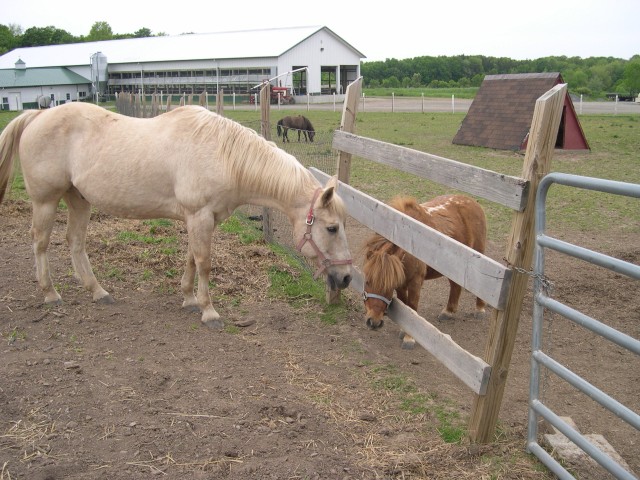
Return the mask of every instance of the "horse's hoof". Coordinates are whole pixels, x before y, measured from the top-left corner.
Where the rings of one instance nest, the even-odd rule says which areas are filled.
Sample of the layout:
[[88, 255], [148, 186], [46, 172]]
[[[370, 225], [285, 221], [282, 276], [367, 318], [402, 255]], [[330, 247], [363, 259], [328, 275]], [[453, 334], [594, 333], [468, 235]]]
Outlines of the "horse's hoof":
[[480, 311], [482, 312], [476, 312], [473, 314], [473, 318], [479, 320], [484, 320], [486, 317], [486, 312], [484, 311]]
[[200, 310], [198, 306], [196, 305], [183, 305], [182, 307], [186, 312], [195, 313], [200, 313]]
[[442, 322], [452, 320], [453, 318], [453, 316], [448, 314], [444, 312], [443, 312], [441, 313], [440, 313], [438, 317], [437, 316], [438, 321]]
[[216, 320], [211, 320], [204, 322], [203, 322], [205, 326], [213, 330], [223, 330], [224, 328], [224, 323], [222, 320], [218, 319]]
[[95, 303], [103, 305], [107, 305], [114, 304], [115, 302], [114, 298], [110, 295], [109, 294], [107, 295], [102, 297], [95, 300]]
[[401, 347], [404, 350], [413, 350], [415, 347], [415, 340], [407, 341], [408, 340], [403, 340]]
[[48, 300], [45, 300], [44, 305], [48, 307], [52, 307], [59, 306], [63, 305], [63, 302], [61, 298], [57, 298], [57, 299], [46, 301]]
[[404, 331], [400, 331], [398, 334], [399, 339], [402, 340], [404, 339], [405, 335], [406, 335]]

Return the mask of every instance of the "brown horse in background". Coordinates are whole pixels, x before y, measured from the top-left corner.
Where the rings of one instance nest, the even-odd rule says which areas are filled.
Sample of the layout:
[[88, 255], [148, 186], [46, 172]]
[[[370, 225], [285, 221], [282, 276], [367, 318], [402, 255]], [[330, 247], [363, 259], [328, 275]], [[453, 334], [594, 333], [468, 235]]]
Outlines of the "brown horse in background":
[[306, 141], [314, 142], [315, 130], [312, 124], [308, 118], [302, 115], [298, 115], [296, 116], [286, 116], [277, 122], [277, 136], [282, 136], [283, 142], [289, 141], [288, 134], [288, 129], [295, 129], [298, 133], [298, 142], [300, 142], [301, 134], [303, 134]]
[[[394, 290], [399, 299], [415, 311], [418, 307], [423, 281], [441, 277], [441, 274], [379, 234], [375, 234], [364, 244], [365, 258], [363, 269], [365, 278], [363, 294], [366, 314], [366, 323], [372, 330], [383, 326], [383, 317], [392, 300]], [[472, 198], [461, 195], [442, 195], [419, 205], [415, 199], [410, 197], [397, 197], [390, 202], [390, 206], [479, 252], [484, 253], [486, 241], [486, 220], [484, 212], [480, 204]], [[437, 318], [441, 321], [451, 319], [457, 310], [462, 287], [449, 279], [450, 287], [448, 303]], [[481, 318], [485, 311], [485, 302], [477, 297], [475, 318]], [[414, 347], [415, 339], [403, 333], [402, 348], [409, 349]]]

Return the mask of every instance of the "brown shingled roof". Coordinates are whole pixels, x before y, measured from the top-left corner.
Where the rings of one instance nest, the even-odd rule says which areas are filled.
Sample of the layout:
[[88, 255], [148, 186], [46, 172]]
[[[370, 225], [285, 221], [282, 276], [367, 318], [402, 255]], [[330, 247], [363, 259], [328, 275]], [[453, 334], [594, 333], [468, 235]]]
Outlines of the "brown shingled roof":
[[[564, 83], [560, 74], [554, 73], [505, 74], [486, 76], [459, 130], [453, 140], [454, 144], [477, 146], [507, 150], [520, 150], [526, 148], [526, 143], [533, 116], [536, 101], [539, 97], [559, 83]], [[589, 148], [581, 128], [570, 98], [567, 94], [556, 148], [585, 149]]]

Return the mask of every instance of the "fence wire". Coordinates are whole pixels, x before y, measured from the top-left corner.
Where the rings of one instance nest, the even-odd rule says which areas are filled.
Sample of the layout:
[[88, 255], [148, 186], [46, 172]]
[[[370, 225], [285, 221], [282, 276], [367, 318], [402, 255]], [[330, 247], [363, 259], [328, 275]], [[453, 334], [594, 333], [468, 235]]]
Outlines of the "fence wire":
[[[314, 167], [330, 175], [335, 175], [338, 158], [338, 152], [332, 149], [333, 131], [316, 131], [313, 142], [305, 142], [303, 134], [299, 143], [298, 141], [297, 129], [289, 129], [288, 135], [290, 142], [282, 143], [282, 138], [277, 136], [276, 125], [273, 121], [271, 127], [271, 139], [277, 146], [293, 156], [307, 168]], [[287, 217], [279, 211], [274, 209], [269, 209], [270, 220], [273, 233], [273, 241], [286, 249], [292, 255], [301, 260], [302, 264], [310, 271], [314, 271], [316, 267], [296, 251], [292, 227]], [[236, 210], [242, 215], [257, 221], [262, 220], [263, 208], [259, 207], [246, 205]], [[246, 126], [260, 132], [260, 119], [241, 123]], [[261, 229], [263, 223], [259, 222]]]

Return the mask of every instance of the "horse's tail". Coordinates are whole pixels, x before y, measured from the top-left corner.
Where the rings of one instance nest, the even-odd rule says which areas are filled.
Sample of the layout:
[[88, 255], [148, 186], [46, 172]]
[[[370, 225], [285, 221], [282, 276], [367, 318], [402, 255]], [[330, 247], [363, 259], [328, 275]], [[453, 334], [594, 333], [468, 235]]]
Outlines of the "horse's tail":
[[12, 177], [13, 170], [15, 161], [21, 136], [23, 132], [35, 117], [45, 110], [29, 110], [20, 115], [10, 122], [4, 129], [0, 135], [0, 204], [9, 188], [9, 181]]
[[280, 137], [282, 133], [282, 129], [283, 121], [282, 119], [277, 122], [277, 135]]

